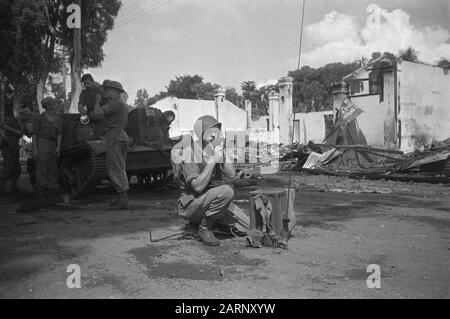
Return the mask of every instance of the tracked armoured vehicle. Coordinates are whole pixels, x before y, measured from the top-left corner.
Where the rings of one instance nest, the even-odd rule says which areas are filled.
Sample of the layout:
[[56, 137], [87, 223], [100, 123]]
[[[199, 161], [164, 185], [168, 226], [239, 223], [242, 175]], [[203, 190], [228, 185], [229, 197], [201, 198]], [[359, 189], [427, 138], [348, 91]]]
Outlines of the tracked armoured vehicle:
[[[102, 137], [106, 130], [103, 123], [98, 123], [81, 124], [80, 119], [80, 114], [60, 114], [63, 129], [58, 171], [60, 185], [67, 189], [71, 198], [78, 198], [89, 193], [103, 181], [108, 179], [105, 150], [107, 145]], [[159, 109], [147, 107], [132, 110], [129, 114], [127, 133], [131, 141], [130, 147], [127, 157], [127, 174], [130, 180], [136, 181], [139, 185], [147, 187], [162, 186], [170, 180], [169, 173], [171, 169], [170, 152], [172, 146], [169, 136], [169, 128], [176, 115], [170, 111], [162, 113]], [[31, 158], [28, 163], [28, 171], [32, 185], [35, 180], [35, 161]]]

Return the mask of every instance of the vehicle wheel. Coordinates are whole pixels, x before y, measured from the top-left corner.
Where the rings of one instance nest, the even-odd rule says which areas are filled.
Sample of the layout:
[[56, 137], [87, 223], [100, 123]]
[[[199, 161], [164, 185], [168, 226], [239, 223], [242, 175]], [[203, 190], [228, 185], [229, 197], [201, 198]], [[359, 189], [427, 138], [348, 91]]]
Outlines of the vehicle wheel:
[[145, 177], [141, 175], [137, 175], [137, 177], [138, 185], [141, 186], [145, 184]]
[[160, 171], [162, 172], [154, 173], [152, 176], [150, 184], [149, 182], [149, 187], [160, 187], [168, 183], [169, 182], [168, 175], [168, 171]]

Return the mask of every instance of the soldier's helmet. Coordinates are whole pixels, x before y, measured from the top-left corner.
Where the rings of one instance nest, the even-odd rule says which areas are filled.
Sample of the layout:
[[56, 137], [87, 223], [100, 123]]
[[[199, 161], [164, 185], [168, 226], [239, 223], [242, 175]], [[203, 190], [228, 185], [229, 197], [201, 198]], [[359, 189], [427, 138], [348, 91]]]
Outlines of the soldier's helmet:
[[221, 123], [217, 121], [214, 117], [209, 115], [205, 115], [198, 118], [195, 122], [193, 127], [194, 131], [194, 132], [199, 140], [202, 140], [203, 133], [210, 128], [215, 127], [219, 127], [217, 128], [221, 129], [222, 125]]
[[103, 84], [103, 86], [106, 90], [106, 88], [111, 88], [115, 89], [121, 93], [126, 93], [124, 89], [123, 88], [121, 83], [117, 81], [107, 80], [105, 80]]
[[57, 103], [56, 99], [55, 99], [51, 97], [45, 97], [41, 102], [42, 107], [45, 109], [49, 108], [48, 107], [56, 105]]

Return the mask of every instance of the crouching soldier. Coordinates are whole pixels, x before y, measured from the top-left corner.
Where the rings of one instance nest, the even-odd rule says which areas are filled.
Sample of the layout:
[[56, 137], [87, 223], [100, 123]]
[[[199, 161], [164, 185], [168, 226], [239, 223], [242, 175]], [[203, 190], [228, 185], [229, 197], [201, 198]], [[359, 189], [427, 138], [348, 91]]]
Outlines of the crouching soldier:
[[192, 137], [187, 136], [172, 149], [172, 160], [175, 178], [182, 175], [181, 186], [183, 192], [177, 203], [177, 211], [180, 216], [188, 221], [187, 227], [195, 230], [199, 238], [205, 245], [218, 246], [220, 243], [211, 230], [218, 226], [228, 228], [233, 235], [245, 236], [249, 227], [249, 219], [232, 201], [235, 191], [231, 181], [235, 175], [235, 170], [230, 160], [224, 161], [224, 155], [221, 147], [223, 143], [221, 128], [221, 123], [211, 116], [202, 116], [194, 123], [194, 131], [199, 141], [193, 144]]
[[57, 114], [59, 107], [58, 103], [53, 97], [46, 97], [41, 101], [42, 106], [46, 111], [36, 117], [33, 122], [33, 154], [36, 161], [36, 189], [39, 195], [43, 195], [44, 192], [49, 191], [56, 192], [59, 190], [58, 181], [58, 158], [60, 154], [62, 127], [61, 122]]

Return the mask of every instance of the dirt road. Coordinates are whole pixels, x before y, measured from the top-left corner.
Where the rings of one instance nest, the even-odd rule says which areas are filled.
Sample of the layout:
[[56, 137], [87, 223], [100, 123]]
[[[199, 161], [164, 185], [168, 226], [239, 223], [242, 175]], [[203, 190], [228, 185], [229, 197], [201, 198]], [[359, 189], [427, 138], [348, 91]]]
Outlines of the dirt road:
[[[194, 240], [169, 240], [150, 244], [148, 229], [157, 229], [157, 236], [172, 234], [167, 228], [175, 230], [184, 223], [173, 211], [177, 195], [177, 190], [166, 188], [157, 190], [133, 189], [130, 194], [132, 206], [126, 211], [108, 211], [108, 202], [115, 195], [110, 187], [100, 188], [88, 198], [78, 203], [80, 209], [59, 207], [27, 213], [15, 213], [12, 204], [27, 200], [28, 194], [0, 199], [0, 297], [5, 298], [292, 298], [450, 298], [450, 187], [441, 185], [426, 185], [380, 182], [358, 181], [331, 177], [297, 175], [293, 181], [297, 189], [295, 205], [297, 224], [287, 250], [246, 248], [243, 238], [223, 239], [219, 248], [207, 247]], [[67, 266], [75, 263], [81, 268], [81, 288], [69, 289], [66, 284]], [[379, 265], [381, 273], [381, 288], [368, 289], [366, 281], [369, 275], [366, 271], [369, 264]], [[275, 187], [284, 186], [286, 174], [263, 179], [257, 187]], [[256, 187], [240, 188], [236, 203], [248, 212], [248, 193]]]

